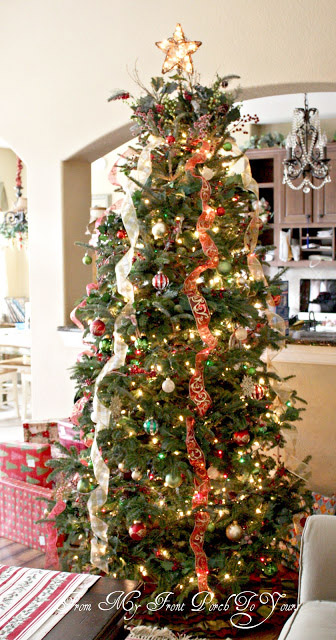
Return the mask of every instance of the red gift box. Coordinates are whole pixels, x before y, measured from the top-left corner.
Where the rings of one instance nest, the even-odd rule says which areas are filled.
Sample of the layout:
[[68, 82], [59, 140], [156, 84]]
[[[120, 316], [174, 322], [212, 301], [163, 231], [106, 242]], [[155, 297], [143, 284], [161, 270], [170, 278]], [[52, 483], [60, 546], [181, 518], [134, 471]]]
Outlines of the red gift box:
[[79, 453], [82, 450], [88, 448], [85, 444], [79, 440], [79, 435], [78, 430], [75, 429], [73, 423], [68, 420], [63, 420], [58, 422], [58, 429], [59, 441], [64, 447], [69, 448], [74, 445]]
[[58, 441], [58, 435], [57, 422], [47, 421], [39, 422], [27, 422], [23, 423], [24, 437], [24, 442], [45, 443], [53, 444]]
[[[44, 523], [35, 524], [35, 521], [45, 517], [46, 513], [46, 509], [50, 510], [47, 500], [52, 498], [53, 492], [50, 490], [40, 486], [34, 486], [18, 480], [0, 478], [0, 536], [33, 548], [45, 551], [45, 546], [47, 534], [47, 525]], [[46, 499], [44, 500], [37, 500], [38, 496]]]
[[44, 464], [51, 459], [51, 450], [49, 444], [15, 442], [9, 443], [5, 443], [0, 443], [0, 478], [9, 478], [48, 488], [52, 488], [52, 483], [48, 481], [48, 477], [52, 470]]

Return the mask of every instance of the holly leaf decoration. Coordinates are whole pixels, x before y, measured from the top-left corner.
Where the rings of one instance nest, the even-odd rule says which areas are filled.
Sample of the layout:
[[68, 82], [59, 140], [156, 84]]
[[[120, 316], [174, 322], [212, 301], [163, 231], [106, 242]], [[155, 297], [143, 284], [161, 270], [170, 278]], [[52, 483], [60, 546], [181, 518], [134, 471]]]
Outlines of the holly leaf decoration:
[[111, 95], [108, 99], [108, 102], [120, 99], [127, 99], [129, 96], [129, 92], [125, 90], [117, 89], [113, 89]]

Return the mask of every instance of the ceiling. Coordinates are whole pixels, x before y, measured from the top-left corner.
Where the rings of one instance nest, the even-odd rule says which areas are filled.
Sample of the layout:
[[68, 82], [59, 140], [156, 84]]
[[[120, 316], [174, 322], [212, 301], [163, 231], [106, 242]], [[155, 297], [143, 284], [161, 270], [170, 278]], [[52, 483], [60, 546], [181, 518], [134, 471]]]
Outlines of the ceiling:
[[[279, 95], [248, 100], [244, 101], [241, 113], [253, 115], [256, 114], [259, 118], [261, 124], [280, 123], [291, 122], [294, 108], [304, 106], [304, 94], [288, 94], [286, 95]], [[319, 109], [321, 119], [327, 119], [336, 117], [336, 92], [322, 92], [320, 93], [312, 93], [308, 94], [308, 103], [310, 107], [314, 107]]]

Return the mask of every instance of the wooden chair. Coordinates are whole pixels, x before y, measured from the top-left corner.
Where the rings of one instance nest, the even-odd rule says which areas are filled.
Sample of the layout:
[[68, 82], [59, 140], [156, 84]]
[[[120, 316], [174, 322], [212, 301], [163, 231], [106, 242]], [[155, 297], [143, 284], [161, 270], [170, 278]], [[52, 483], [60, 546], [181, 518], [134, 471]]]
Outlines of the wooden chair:
[[18, 397], [18, 390], [17, 379], [18, 373], [16, 369], [8, 369], [4, 368], [0, 370], [0, 409], [4, 404], [4, 395], [7, 399], [9, 389], [3, 387], [4, 384], [11, 384], [11, 389], [10, 389], [13, 393], [13, 397], [17, 412], [17, 416], [20, 418], [19, 404]]

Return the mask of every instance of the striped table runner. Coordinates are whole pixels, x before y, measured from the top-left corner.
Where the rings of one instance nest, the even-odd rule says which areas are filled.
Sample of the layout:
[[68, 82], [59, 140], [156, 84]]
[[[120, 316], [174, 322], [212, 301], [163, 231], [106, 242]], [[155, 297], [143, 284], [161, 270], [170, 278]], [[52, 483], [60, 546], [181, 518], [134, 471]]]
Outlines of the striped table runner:
[[41, 640], [75, 604], [96, 581], [100, 576], [95, 576], [37, 569], [0, 565], [0, 640]]

